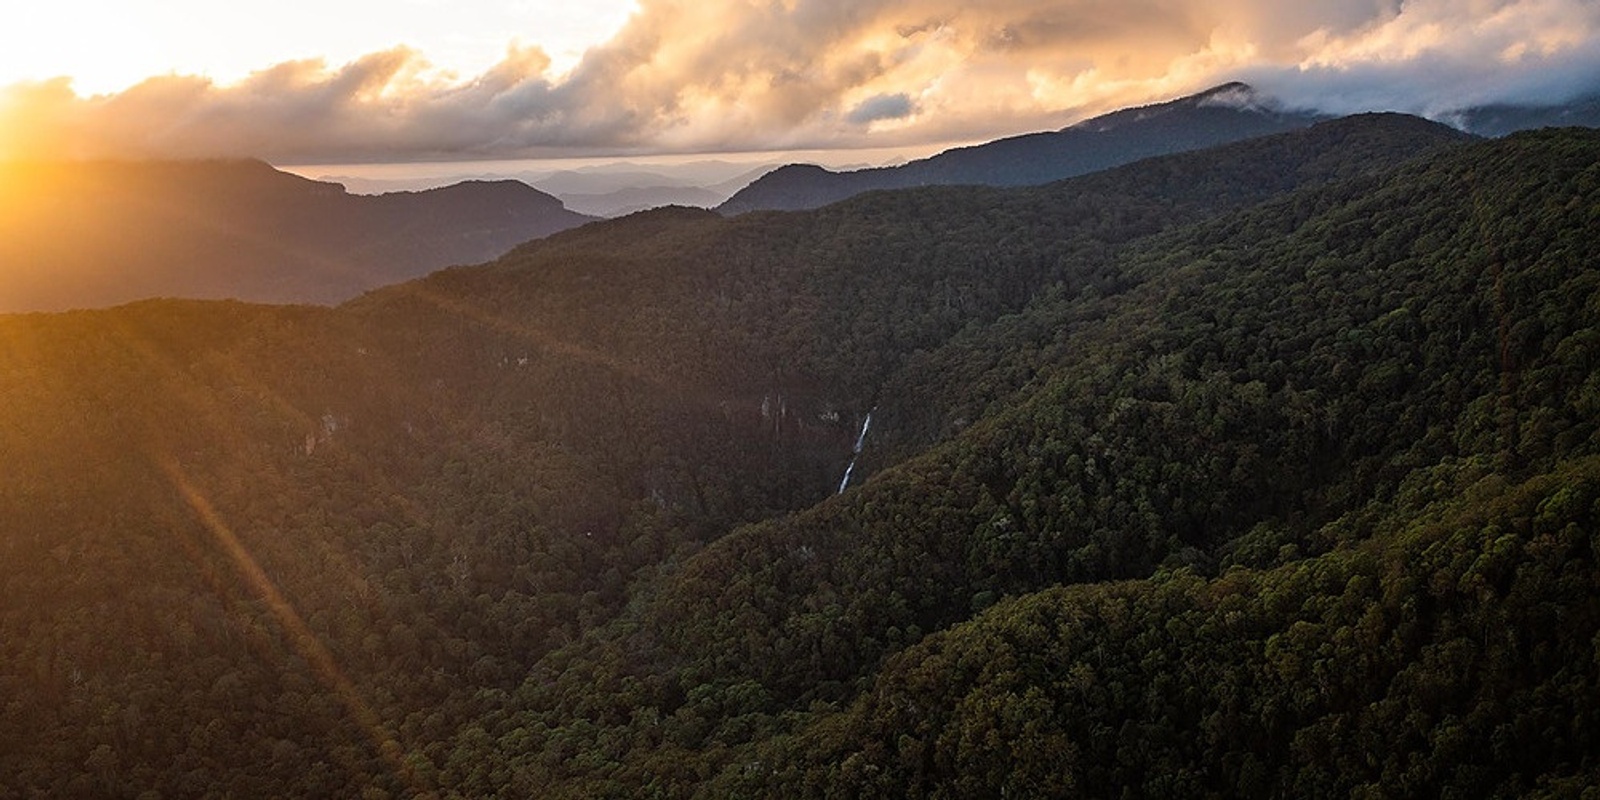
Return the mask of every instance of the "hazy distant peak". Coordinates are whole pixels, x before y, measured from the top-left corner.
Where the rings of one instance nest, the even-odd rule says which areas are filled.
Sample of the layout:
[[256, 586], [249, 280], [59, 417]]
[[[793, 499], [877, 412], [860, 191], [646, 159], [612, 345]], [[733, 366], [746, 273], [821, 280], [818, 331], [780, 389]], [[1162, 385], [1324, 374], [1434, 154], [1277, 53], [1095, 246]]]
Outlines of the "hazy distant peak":
[[779, 167], [767, 174], [780, 174], [784, 176], [810, 176], [838, 174], [839, 173], [816, 164], [808, 163], [793, 163]]
[[1548, 127], [1581, 127], [1600, 128], [1600, 92], [1560, 104], [1528, 103], [1503, 103], [1464, 108], [1438, 115], [1437, 119], [1460, 129], [1480, 136], [1501, 137], [1518, 131]]
[[1248, 111], [1274, 111], [1278, 108], [1275, 99], [1258, 91], [1250, 85], [1240, 82], [1230, 82], [1193, 96], [1194, 104], [1201, 107], [1222, 107]]
[[1080, 122], [1065, 129], [1089, 132], [1106, 132], [1125, 125], [1141, 122], [1176, 112], [1199, 108], [1218, 108], [1272, 115], [1280, 110], [1275, 99], [1242, 82], [1229, 82], [1192, 95], [1168, 101], [1115, 111]]

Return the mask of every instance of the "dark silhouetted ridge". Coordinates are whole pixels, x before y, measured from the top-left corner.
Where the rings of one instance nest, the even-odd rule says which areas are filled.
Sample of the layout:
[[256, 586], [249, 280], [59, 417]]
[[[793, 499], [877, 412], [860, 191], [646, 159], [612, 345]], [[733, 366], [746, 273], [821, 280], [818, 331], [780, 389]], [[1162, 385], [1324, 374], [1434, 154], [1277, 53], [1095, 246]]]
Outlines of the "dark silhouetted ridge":
[[767, 174], [728, 200], [718, 210], [727, 215], [762, 209], [793, 210], [818, 207], [865, 191], [927, 185], [964, 184], [999, 186], [1035, 185], [1109, 168], [1152, 156], [1192, 150], [1303, 127], [1323, 117], [1307, 113], [1283, 111], [1244, 83], [1228, 83], [1197, 94], [1163, 103], [1114, 112], [1058, 131], [1030, 134], [952, 150], [900, 166], [836, 173], [818, 167], [794, 165]]
[[517, 181], [469, 182], [427, 191], [370, 196], [348, 194], [341, 185], [292, 176], [259, 161], [37, 163], [0, 165], [4, 210], [0, 222], [0, 312], [104, 306], [149, 297], [235, 298], [271, 302], [336, 302], [381, 285], [409, 279], [446, 266], [491, 260], [521, 242], [584, 223], [592, 219], [566, 210], [558, 200]]

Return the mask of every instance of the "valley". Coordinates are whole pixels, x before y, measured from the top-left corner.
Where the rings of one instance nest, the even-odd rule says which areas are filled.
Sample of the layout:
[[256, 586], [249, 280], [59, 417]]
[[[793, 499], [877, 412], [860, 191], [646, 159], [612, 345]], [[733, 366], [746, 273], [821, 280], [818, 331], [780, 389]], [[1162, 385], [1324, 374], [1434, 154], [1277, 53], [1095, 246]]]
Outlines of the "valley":
[[[871, 192], [801, 211], [661, 208], [502, 243], [445, 269], [385, 281], [316, 306], [157, 298], [106, 308], [0, 316], [0, 703], [0, 796], [818, 797], [1566, 795], [1596, 782], [1600, 573], [1595, 540], [1600, 503], [1600, 133], [1553, 128], [1486, 140], [1411, 115], [1358, 113], [1026, 185], [930, 185]], [[344, 190], [237, 163], [257, 179], [348, 207]], [[276, 240], [209, 224], [224, 246]], [[481, 185], [454, 191], [528, 194], [526, 187]], [[422, 195], [373, 202], [406, 212]]]

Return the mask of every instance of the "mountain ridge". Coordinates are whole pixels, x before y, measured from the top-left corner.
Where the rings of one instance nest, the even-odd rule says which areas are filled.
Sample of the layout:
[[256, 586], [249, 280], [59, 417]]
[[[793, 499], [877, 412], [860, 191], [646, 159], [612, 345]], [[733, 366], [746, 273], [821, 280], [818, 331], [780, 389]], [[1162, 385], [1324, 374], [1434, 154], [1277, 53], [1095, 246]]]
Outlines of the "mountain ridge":
[[[0, 700], [0, 796], [174, 795], [793, 796], [1205, 795], [1558, 793], [1600, 773], [1592, 638], [1600, 631], [1600, 571], [1593, 554], [1600, 495], [1594, 216], [1600, 134], [1565, 129], [1484, 142], [1416, 117], [1368, 115], [1024, 189], [938, 186], [869, 194], [813, 211], [726, 216], [680, 207], [597, 223], [522, 245], [493, 264], [449, 269], [330, 308], [160, 301], [91, 312], [0, 317], [0, 446], [9, 468], [0, 488]], [[837, 492], [868, 413], [873, 419], [851, 487]]]
[[[1281, 794], [1309, 787], [1380, 785], [1393, 794], [1484, 784], [1515, 795], [1538, 779], [1501, 765], [1473, 768], [1472, 748], [1442, 753], [1428, 743], [1448, 733], [1483, 742], [1502, 726], [1558, 719], [1594, 693], [1566, 676], [1600, 621], [1600, 573], [1583, 549], [1592, 543], [1598, 428], [1550, 382], [1587, 372], [1595, 287], [1579, 245], [1600, 138], [1559, 131], [1447, 149], [1398, 168], [1310, 189], [1138, 244], [1120, 256], [1142, 279], [1115, 292], [1045, 295], [1013, 325], [1038, 337], [1028, 348], [1009, 341], [992, 372], [1020, 371], [1021, 399], [999, 402], [949, 443], [900, 462], [849, 494], [718, 539], [597, 640], [576, 644], [531, 676], [505, 708], [498, 768], [591, 796], [675, 774], [680, 796], [919, 796], [952, 789], [967, 797], [1037, 789], [1048, 776], [1097, 794], [1130, 784], [1191, 794], [1239, 785], [1241, 773]], [[589, 691], [657, 711], [665, 739], [727, 746], [709, 783], [639, 747], [635, 764], [594, 769], [538, 760], [547, 745], [582, 752], [643, 733], [646, 725], [619, 715], [603, 730], [559, 721]], [[1594, 773], [1594, 737], [1579, 733], [1509, 756], [1554, 778]], [[1419, 701], [1434, 705], [1400, 754], [1335, 734], [1355, 718], [1371, 733], [1407, 728], [1400, 718]], [[1481, 228], [1507, 215], [1539, 227], [1551, 247], [1485, 252]], [[1537, 621], [1537, 648], [1495, 644], [1505, 670], [1469, 657], [1473, 635], [1517, 637], [1524, 627], [1496, 627], [1503, 614]], [[1247, 610], [1216, 595], [1258, 579], [1275, 587]], [[1127, 600], [1066, 605], [1018, 619], [1017, 612], [1059, 596]], [[1520, 288], [1498, 300], [1504, 327], [1472, 323], [1493, 304], [1500, 279]], [[1546, 469], [1509, 508], [1484, 500]], [[1165, 604], [1173, 585], [1197, 598], [1193, 618]], [[1584, 622], [1571, 638], [1542, 604], [1550, 601]], [[1200, 654], [1228, 666], [1192, 679], [1184, 666]], [[1522, 669], [1562, 692], [1557, 700], [1510, 677]], [[676, 686], [715, 674], [719, 687], [685, 697]], [[1111, 707], [1108, 725], [1122, 737], [1076, 722]], [[1113, 655], [1069, 672], [1099, 642]], [[1361, 616], [1382, 637], [1348, 640]], [[1454, 686], [1449, 697], [1413, 693], [1417, 684]], [[1105, 628], [1125, 631], [1109, 638], [1055, 632]], [[1265, 773], [1239, 767], [1244, 752], [1266, 761]], [[1273, 727], [1272, 745], [1252, 736], [1257, 719]], [[1345, 656], [1313, 670], [1332, 641]], [[1570, 652], [1572, 660], [1552, 664], [1532, 652]], [[965, 375], [953, 375], [938, 388], [963, 392]], [[1190, 747], [1199, 732], [1227, 746]], [[942, 637], [947, 619], [974, 619]], [[1133, 737], [1149, 750], [1118, 755]], [[1338, 691], [1307, 690], [1320, 675]], [[1452, 523], [1428, 522], [1440, 503]], [[937, 648], [965, 640], [947, 661]], [[949, 373], [922, 363], [922, 378]], [[907, 636], [926, 645], [899, 651]]]
[[1039, 184], [1096, 171], [1148, 157], [1224, 143], [1306, 126], [1326, 116], [1280, 110], [1245, 84], [1233, 82], [1170, 101], [1112, 112], [1059, 130], [1007, 137], [982, 144], [953, 149], [902, 165], [837, 173], [813, 166], [789, 165], [762, 177], [718, 207], [720, 213], [735, 214], [755, 210], [793, 210], [818, 207], [865, 191], [940, 184], [975, 184], [1005, 186]]
[[107, 305], [158, 296], [232, 298], [277, 302], [337, 302], [372, 288], [452, 265], [490, 260], [523, 241], [592, 220], [566, 210], [558, 200], [517, 181], [472, 181], [425, 191], [371, 196], [348, 194], [341, 185], [301, 178], [256, 160], [178, 161], [39, 162], [2, 164], [4, 196], [0, 198], [0, 257], [9, 267], [0, 275], [0, 311], [47, 310]]

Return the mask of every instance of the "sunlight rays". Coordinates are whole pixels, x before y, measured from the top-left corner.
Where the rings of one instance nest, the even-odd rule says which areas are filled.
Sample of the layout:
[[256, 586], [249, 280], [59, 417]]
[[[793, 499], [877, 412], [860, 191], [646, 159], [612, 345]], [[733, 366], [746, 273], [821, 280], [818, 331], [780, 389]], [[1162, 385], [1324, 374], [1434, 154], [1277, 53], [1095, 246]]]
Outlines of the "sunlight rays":
[[295, 651], [311, 666], [325, 686], [332, 691], [389, 765], [406, 784], [421, 793], [428, 794], [416, 773], [407, 762], [405, 749], [388, 730], [378, 715], [365, 700], [356, 686], [338, 665], [332, 654], [310, 628], [207, 499], [191, 482], [176, 462], [168, 462], [162, 465], [166, 474], [201, 524], [227, 554], [247, 587], [265, 603]]
[[313, 265], [326, 276], [324, 282], [336, 285], [351, 277], [359, 278], [363, 273], [361, 269], [344, 260], [323, 256], [304, 246], [297, 247], [292, 244], [301, 240], [296, 237], [279, 237], [269, 236], [245, 224], [247, 220], [227, 213], [201, 214], [193, 204], [176, 202], [160, 193], [118, 191], [121, 187], [111, 186], [111, 191], [127, 208], [142, 207], [154, 209], [165, 218], [190, 223], [190, 230], [215, 232], [235, 241], [273, 253], [281, 254], [286, 261]]
[[[336, 659], [247, 546], [180, 458], [183, 451], [178, 433], [148, 421], [140, 430], [128, 432], [142, 440], [145, 459], [175, 491], [194, 524], [198, 523], [231, 566], [238, 586], [263, 604], [285, 639], [360, 729], [396, 777], [420, 796], [432, 796], [410, 763], [411, 751], [399, 742]], [[250, 435], [224, 420], [215, 405], [200, 401], [209, 393], [200, 376], [213, 369], [229, 385], [250, 386], [273, 412], [305, 426], [315, 421], [250, 374], [244, 365], [221, 357], [186, 365], [180, 364], [124, 315], [117, 315], [108, 333], [113, 349], [174, 391], [166, 399], [188, 424], [200, 426], [215, 452], [235, 454], [234, 459], [250, 452]], [[205, 555], [203, 543], [176, 536], [207, 583], [222, 596], [227, 596], [230, 582]], [[334, 552], [330, 542], [318, 541], [317, 545], [338, 568], [326, 574], [341, 581], [359, 598], [370, 588], [347, 558]], [[272, 471], [254, 477], [269, 484], [282, 484], [286, 478]], [[421, 510], [412, 504], [404, 510], [423, 523]], [[174, 534], [189, 526], [184, 521], [174, 520]], [[102, 406], [117, 402], [116, 398], [96, 398]], [[366, 479], [377, 473], [369, 468]]]

